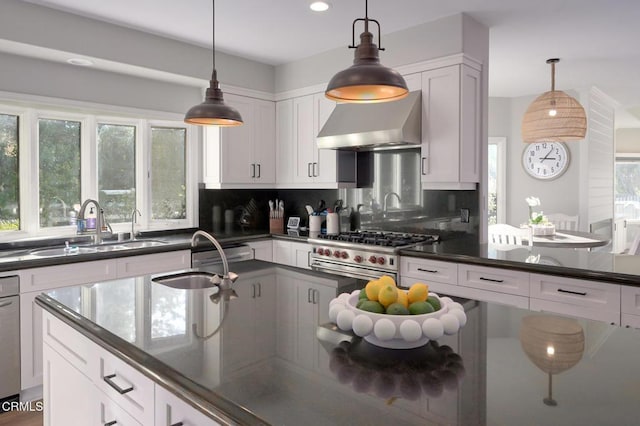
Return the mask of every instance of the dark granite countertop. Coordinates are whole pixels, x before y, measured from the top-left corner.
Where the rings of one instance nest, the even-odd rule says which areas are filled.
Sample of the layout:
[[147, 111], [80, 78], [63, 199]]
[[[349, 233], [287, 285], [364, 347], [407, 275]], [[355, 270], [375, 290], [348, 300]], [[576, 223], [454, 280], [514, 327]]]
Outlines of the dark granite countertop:
[[426, 258], [436, 260], [503, 268], [538, 273], [559, 275], [590, 280], [602, 281], [634, 286], [640, 286], [640, 256], [618, 255], [609, 253], [607, 247], [590, 251], [586, 249], [582, 249], [516, 246], [497, 246], [489, 244], [480, 244], [475, 240], [459, 238], [439, 242], [435, 244], [423, 245], [400, 251], [400, 255]]
[[[590, 320], [570, 320], [497, 304], [460, 300], [467, 314], [467, 324], [456, 334], [443, 337], [421, 348], [408, 350], [382, 349], [329, 325], [318, 327], [326, 313], [306, 310], [309, 285], [319, 288], [339, 278], [253, 260], [231, 265], [241, 278], [233, 285], [241, 297], [231, 300], [227, 319], [219, 333], [204, 341], [194, 335], [212, 330], [220, 324], [221, 306], [208, 300], [213, 290], [177, 290], [152, 282], [148, 276], [52, 290], [36, 298], [37, 303], [97, 343], [213, 416], [220, 413], [235, 424], [386, 425], [460, 424], [465, 425], [529, 425], [568, 424], [628, 425], [637, 423], [640, 375], [636, 360], [640, 347], [637, 331]], [[562, 368], [555, 369], [547, 351], [551, 341], [556, 354], [563, 355]], [[251, 298], [251, 284], [261, 280], [264, 300]], [[563, 341], [564, 321], [570, 321], [574, 340]], [[549, 371], [553, 373], [552, 394], [556, 407], [544, 404], [551, 386]], [[531, 317], [535, 327], [525, 327], [525, 319]], [[326, 295], [323, 291], [321, 309], [326, 310]], [[260, 309], [249, 308], [259, 302]], [[541, 332], [545, 338], [536, 343]]]

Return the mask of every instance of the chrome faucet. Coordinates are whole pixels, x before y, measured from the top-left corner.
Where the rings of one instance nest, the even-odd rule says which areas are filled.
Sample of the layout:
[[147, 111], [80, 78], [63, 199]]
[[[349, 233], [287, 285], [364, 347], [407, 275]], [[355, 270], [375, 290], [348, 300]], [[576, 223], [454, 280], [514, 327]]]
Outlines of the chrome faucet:
[[137, 216], [136, 215], [142, 216], [141, 212], [138, 209], [134, 208], [132, 212], [131, 219], [131, 227], [130, 240], [135, 240], [135, 223], [137, 223], [137, 219], [136, 221]]
[[385, 194], [383, 202], [383, 212], [386, 213], [388, 208], [388, 199], [391, 195], [395, 195], [397, 198], [399, 204], [401, 201], [400, 195], [395, 192], [390, 192]]
[[94, 204], [96, 211], [96, 219], [95, 240], [95, 244], [101, 244], [103, 237], [102, 232], [103, 222], [102, 224], [103, 217], [103, 213], [102, 209], [97, 201], [93, 199], [88, 199], [83, 202], [80, 208], [77, 219], [85, 221], [85, 213], [86, 209], [89, 204]]
[[220, 244], [213, 236], [206, 232], [198, 229], [193, 235], [191, 241], [191, 246], [196, 248], [198, 236], [201, 236], [209, 240], [216, 248], [220, 254], [223, 263], [224, 271], [222, 278], [215, 274], [210, 280], [219, 288], [218, 292], [209, 297], [216, 304], [221, 299], [224, 301], [229, 301], [230, 299], [237, 298], [237, 294], [230, 285], [238, 278], [238, 275], [232, 272], [229, 272], [228, 263], [226, 256]]

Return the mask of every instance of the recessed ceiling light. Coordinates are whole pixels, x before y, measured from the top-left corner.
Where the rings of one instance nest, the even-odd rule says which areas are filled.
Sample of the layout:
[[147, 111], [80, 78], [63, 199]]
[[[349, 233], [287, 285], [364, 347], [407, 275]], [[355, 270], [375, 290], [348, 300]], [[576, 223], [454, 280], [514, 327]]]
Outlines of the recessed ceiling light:
[[94, 65], [94, 62], [88, 59], [82, 58], [71, 58], [67, 60], [67, 63], [78, 66], [90, 66]]
[[321, 12], [328, 10], [330, 6], [329, 3], [322, 1], [316, 1], [311, 3], [309, 7], [312, 11]]

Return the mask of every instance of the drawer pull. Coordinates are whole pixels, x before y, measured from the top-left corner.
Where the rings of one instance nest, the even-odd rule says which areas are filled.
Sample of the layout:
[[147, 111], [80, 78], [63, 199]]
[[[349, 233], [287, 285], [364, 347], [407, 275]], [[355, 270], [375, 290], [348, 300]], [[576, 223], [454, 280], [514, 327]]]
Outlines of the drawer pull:
[[116, 383], [111, 380], [112, 378], [116, 377], [116, 374], [113, 374], [102, 377], [104, 378], [102, 379], [121, 395], [125, 394], [133, 390], [133, 386], [128, 387], [123, 389], [124, 388], [119, 387]]
[[183, 426], [183, 422], [179, 422], [175, 423], [169, 426]]
[[109, 422], [108, 422], [103, 425], [106, 426], [112, 426], [118, 423], [116, 422], [118, 421], [114, 420]]
[[578, 292], [574, 291], [566, 290], [560, 288], [556, 290], [562, 293], [566, 293], [583, 296], [585, 296], [588, 294], [585, 292]]
[[418, 271], [432, 273], [436, 273], [439, 271], [437, 270], [430, 270], [422, 268], [417, 268]]
[[494, 279], [482, 277], [481, 277], [478, 279], [485, 281], [493, 282], [498, 283], [503, 283], [504, 281], [505, 280], [498, 279]]

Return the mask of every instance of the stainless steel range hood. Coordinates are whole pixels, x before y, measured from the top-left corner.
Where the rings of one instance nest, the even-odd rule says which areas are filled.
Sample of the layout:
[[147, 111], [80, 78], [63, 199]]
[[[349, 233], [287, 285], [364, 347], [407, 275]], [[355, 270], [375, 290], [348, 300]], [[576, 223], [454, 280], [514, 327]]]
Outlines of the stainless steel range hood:
[[403, 99], [389, 102], [366, 104], [338, 104], [317, 137], [318, 148], [346, 150], [371, 151], [407, 148], [421, 146], [421, 92], [416, 90]]

